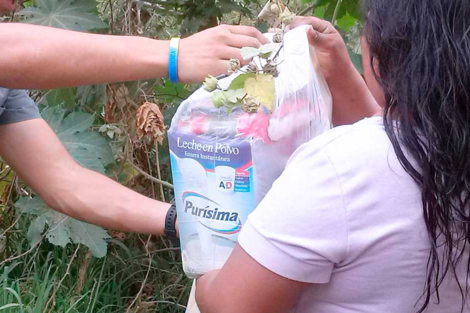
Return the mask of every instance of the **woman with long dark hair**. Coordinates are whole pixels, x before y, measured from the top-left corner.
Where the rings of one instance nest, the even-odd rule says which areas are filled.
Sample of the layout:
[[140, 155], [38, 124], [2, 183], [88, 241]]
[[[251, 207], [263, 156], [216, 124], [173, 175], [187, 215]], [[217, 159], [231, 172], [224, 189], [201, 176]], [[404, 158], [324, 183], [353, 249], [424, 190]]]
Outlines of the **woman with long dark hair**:
[[[338, 127], [302, 146], [291, 159], [284, 173], [251, 217], [239, 236], [239, 244], [224, 267], [219, 271], [209, 273], [198, 280], [197, 299], [203, 313], [261, 312], [338, 313], [414, 313], [418, 312], [447, 313], [470, 312], [470, 303], [466, 302], [469, 287], [470, 187], [470, 2], [463, 0], [366, 0], [364, 4], [365, 20], [362, 44], [364, 61], [364, 74], [369, 88], [382, 109], [373, 117], [364, 119], [352, 125]], [[335, 110], [349, 109], [336, 114], [336, 125], [361, 118], [364, 106], [372, 107], [370, 93], [348, 59], [345, 46], [336, 30], [329, 23], [313, 18], [303, 18], [296, 23], [313, 25], [310, 36], [333, 95]]]

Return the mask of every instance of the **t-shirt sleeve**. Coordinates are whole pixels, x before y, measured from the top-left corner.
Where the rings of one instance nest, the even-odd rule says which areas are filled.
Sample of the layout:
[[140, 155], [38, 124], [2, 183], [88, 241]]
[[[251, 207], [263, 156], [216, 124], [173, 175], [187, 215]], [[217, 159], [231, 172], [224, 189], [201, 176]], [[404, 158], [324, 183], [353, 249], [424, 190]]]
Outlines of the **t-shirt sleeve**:
[[0, 124], [9, 124], [23, 121], [32, 119], [41, 118], [39, 111], [34, 101], [30, 98], [25, 90], [8, 90], [8, 93], [3, 104], [0, 108], [1, 112], [0, 119]]
[[250, 216], [239, 237], [239, 244], [249, 255], [266, 268], [279, 275], [292, 280], [310, 283], [328, 283], [335, 265], [346, 258], [348, 250], [348, 225], [341, 185], [333, 165], [326, 153], [311, 142], [301, 147], [291, 158], [284, 172], [257, 208]]

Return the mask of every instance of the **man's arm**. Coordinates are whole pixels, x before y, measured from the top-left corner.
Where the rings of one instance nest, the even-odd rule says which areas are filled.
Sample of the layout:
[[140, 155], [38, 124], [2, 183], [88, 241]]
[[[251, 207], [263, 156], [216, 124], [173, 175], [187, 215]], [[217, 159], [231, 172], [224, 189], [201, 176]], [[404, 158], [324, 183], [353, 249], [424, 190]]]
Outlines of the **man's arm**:
[[85, 169], [77, 164], [69, 155], [60, 141], [45, 121], [41, 119], [34, 119], [22, 122], [0, 126], [0, 155], [37, 194], [53, 209], [80, 220], [105, 227], [128, 232], [134, 232], [163, 235], [165, 215], [170, 205], [143, 196], [129, 189], [98, 173]]
[[[50, 89], [64, 87], [145, 79], [167, 76], [169, 47], [169, 41], [161, 41], [142, 37], [102, 35], [83, 33], [32, 25], [10, 23], [0, 25], [0, 74], [0, 86], [15, 89]], [[227, 61], [231, 58], [241, 59], [240, 48], [247, 46], [259, 47], [268, 40], [254, 27], [221, 25], [181, 40], [178, 57], [178, 66], [179, 80], [186, 83], [202, 82], [207, 74], [218, 75], [227, 72]]]

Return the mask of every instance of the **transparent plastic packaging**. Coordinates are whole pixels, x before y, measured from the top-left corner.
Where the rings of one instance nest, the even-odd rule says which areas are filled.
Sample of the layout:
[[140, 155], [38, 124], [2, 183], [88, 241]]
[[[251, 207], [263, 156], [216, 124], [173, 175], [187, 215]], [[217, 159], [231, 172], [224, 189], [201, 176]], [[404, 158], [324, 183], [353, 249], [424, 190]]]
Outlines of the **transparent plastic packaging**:
[[[332, 102], [330, 93], [317, 61], [313, 48], [309, 45], [305, 27], [299, 27], [285, 34], [283, 47], [279, 53], [278, 64], [279, 75], [275, 79], [275, 99], [272, 113], [262, 106], [257, 113], [249, 114], [238, 108], [234, 108], [228, 114], [225, 108], [216, 109], [211, 101], [211, 94], [201, 88], [182, 103], [174, 117], [169, 132], [170, 155], [175, 193], [184, 271], [191, 278], [196, 278], [212, 270], [221, 268], [229, 256], [237, 240], [238, 235], [250, 214], [260, 202], [283, 171], [289, 158], [298, 147], [331, 127]], [[241, 71], [219, 81], [219, 86], [226, 89]], [[269, 39], [273, 34], [266, 34]]]

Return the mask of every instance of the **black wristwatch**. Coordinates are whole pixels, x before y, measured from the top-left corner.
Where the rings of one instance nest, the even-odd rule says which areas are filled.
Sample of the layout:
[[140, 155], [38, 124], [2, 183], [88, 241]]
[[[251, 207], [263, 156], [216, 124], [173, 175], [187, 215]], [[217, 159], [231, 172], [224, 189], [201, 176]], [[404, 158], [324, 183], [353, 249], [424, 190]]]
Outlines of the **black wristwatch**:
[[171, 205], [166, 215], [164, 233], [167, 239], [172, 240], [173, 240], [177, 239], [176, 222], [177, 216], [177, 212], [175, 203], [174, 198], [171, 202]]

